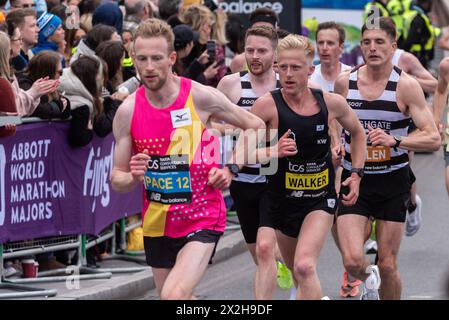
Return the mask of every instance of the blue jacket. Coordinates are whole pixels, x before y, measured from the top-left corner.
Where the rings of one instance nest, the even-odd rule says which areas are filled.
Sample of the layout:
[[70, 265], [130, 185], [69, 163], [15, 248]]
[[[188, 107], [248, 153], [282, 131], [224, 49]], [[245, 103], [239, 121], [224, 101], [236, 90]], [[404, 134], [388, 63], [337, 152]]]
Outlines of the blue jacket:
[[[33, 48], [32, 49], [33, 54], [37, 54], [38, 53], [45, 50], [58, 52], [59, 53], [58, 49], [58, 45], [54, 42], [50, 41], [46, 40], [48, 41], [40, 42]], [[65, 59], [63, 55], [61, 55], [61, 60], [62, 68], [65, 68]]]

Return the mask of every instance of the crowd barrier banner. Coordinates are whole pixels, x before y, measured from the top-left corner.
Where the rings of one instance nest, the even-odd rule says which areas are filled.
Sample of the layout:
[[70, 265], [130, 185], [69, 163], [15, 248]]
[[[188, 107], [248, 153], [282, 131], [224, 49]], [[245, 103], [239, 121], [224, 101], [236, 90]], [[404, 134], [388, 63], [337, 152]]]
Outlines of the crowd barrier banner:
[[18, 126], [15, 137], [0, 138], [0, 243], [31, 239], [41, 237], [80, 234], [97, 234], [107, 226], [123, 217], [141, 212], [141, 189], [137, 186], [133, 192], [121, 194], [112, 190], [109, 178], [113, 162], [114, 139], [112, 133], [104, 138], [95, 137], [91, 143], [84, 147], [72, 148], [68, 143], [69, 122], [43, 122]]

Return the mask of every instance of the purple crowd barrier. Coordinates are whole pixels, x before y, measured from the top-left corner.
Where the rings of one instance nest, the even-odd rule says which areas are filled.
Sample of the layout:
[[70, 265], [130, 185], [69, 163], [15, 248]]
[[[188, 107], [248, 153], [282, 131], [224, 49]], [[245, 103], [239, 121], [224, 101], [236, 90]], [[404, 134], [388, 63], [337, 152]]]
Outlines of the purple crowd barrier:
[[141, 189], [137, 187], [133, 192], [123, 194], [113, 191], [109, 179], [113, 161], [114, 139], [112, 133], [104, 138], [95, 137], [89, 145], [79, 148], [72, 148], [68, 143], [68, 123], [60, 122], [43, 122], [18, 126], [16, 136], [0, 139], [0, 243], [46, 237], [66, 235], [87, 234], [96, 235], [113, 222], [141, 211]]

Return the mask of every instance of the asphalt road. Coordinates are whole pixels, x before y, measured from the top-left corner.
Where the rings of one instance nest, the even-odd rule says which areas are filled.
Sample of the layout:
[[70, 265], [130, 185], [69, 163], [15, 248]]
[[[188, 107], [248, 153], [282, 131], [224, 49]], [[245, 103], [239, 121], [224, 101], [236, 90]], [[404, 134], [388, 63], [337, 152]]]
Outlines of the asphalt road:
[[[417, 154], [412, 166], [418, 179], [418, 193], [423, 201], [423, 223], [419, 232], [412, 237], [404, 237], [401, 246], [398, 263], [403, 284], [402, 299], [446, 299], [444, 286], [449, 276], [449, 206], [449, 200], [444, 183], [444, 163], [441, 150], [432, 154]], [[232, 299], [242, 300], [253, 299], [252, 287], [255, 269], [249, 253], [245, 252], [221, 263], [210, 266], [204, 278], [195, 291], [196, 295], [201, 299], [227, 300]], [[338, 293], [343, 269], [340, 256], [330, 236], [329, 236], [322, 252], [318, 267], [318, 271], [324, 294], [333, 299], [340, 299]], [[274, 299], [288, 299], [288, 292], [278, 289]], [[155, 289], [139, 299], [157, 299]], [[368, 257], [373, 260], [373, 256]]]

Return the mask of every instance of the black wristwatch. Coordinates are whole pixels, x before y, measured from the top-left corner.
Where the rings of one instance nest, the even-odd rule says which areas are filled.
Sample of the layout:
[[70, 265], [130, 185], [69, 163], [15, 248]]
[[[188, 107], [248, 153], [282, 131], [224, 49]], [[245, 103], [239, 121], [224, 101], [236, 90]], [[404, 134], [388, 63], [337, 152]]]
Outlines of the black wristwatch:
[[400, 144], [402, 141], [402, 137], [397, 135], [394, 135], [393, 137], [396, 142], [394, 146], [393, 147], [394, 150], [397, 151], [397, 149], [400, 145]]
[[238, 165], [236, 164], [227, 164], [224, 166], [228, 167], [228, 168], [232, 174], [236, 177], [237, 177], [240, 169]]
[[364, 168], [351, 168], [350, 173], [353, 174], [351, 173], [355, 173], [361, 178], [363, 178], [364, 174]]

